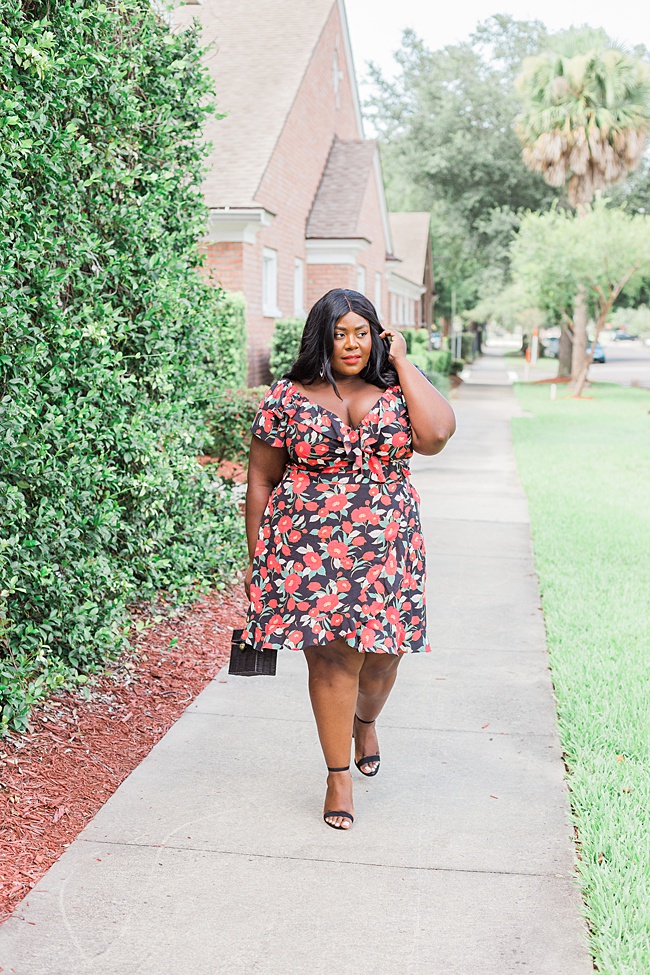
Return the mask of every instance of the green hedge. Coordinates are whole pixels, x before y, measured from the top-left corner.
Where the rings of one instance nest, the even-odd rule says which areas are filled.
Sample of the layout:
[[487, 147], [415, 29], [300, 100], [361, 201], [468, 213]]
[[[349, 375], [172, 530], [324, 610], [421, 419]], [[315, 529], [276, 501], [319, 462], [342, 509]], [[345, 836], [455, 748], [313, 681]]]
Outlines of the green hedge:
[[219, 291], [215, 307], [216, 317], [214, 321], [214, 327], [208, 330], [204, 345], [204, 362], [216, 381], [214, 385], [217, 390], [228, 388], [236, 389], [245, 386], [247, 375], [247, 357], [246, 304], [243, 294]]
[[208, 437], [204, 445], [204, 453], [220, 461], [224, 460], [246, 462], [251, 441], [251, 426], [267, 388], [266, 385], [241, 389], [223, 389], [214, 399], [207, 413]]
[[285, 318], [276, 320], [271, 346], [270, 367], [271, 373], [274, 379], [280, 378], [290, 369], [298, 355], [306, 319], [300, 318]]
[[145, 0], [121, 0], [120, 5], [71, 0], [26, 3], [4, 0], [0, 9], [0, 59], [4, 117], [0, 168], [0, 728], [24, 729], [30, 704], [47, 691], [97, 667], [125, 646], [129, 603], [159, 590], [186, 591], [204, 581], [225, 580], [244, 557], [243, 529], [231, 491], [196, 463], [196, 452], [207, 437], [204, 415], [221, 385], [242, 382], [241, 305], [201, 281], [197, 243], [206, 219], [200, 191], [205, 150], [201, 142], [202, 123], [210, 107], [209, 80], [200, 60], [199, 40], [194, 30], [173, 35]]

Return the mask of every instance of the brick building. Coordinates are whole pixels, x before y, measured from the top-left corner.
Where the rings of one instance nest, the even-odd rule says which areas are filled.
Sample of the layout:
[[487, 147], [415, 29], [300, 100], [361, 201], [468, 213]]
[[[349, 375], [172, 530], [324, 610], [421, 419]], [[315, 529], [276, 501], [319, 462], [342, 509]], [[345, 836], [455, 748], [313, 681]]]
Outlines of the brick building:
[[[419, 322], [430, 307], [431, 281], [426, 279], [427, 258], [414, 260], [406, 217], [421, 217], [414, 229], [421, 253], [422, 228], [426, 217], [426, 252], [430, 251], [428, 214], [390, 215], [387, 210], [376, 142], [365, 139], [343, 0], [205, 0], [201, 5], [189, 4], [174, 11], [174, 28], [182, 29], [196, 19], [201, 23], [206, 62], [214, 79], [219, 109], [227, 117], [209, 122], [205, 138], [213, 145], [203, 191], [210, 213], [205, 249], [207, 269], [226, 289], [243, 292], [246, 298], [251, 383], [267, 380], [269, 345], [277, 317], [300, 316], [330, 287], [346, 287], [361, 291], [374, 302], [387, 325]], [[393, 224], [406, 259], [393, 244]]]

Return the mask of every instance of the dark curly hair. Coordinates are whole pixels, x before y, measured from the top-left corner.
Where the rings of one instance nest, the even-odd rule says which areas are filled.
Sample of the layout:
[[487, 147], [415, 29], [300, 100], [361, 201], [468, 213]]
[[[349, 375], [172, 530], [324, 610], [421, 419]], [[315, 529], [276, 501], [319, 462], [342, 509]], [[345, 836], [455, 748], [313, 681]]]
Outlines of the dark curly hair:
[[374, 305], [361, 293], [352, 290], [336, 288], [329, 291], [315, 303], [308, 314], [297, 359], [284, 377], [308, 386], [323, 378], [331, 384], [337, 395], [341, 398], [332, 373], [330, 362], [334, 346], [334, 330], [338, 321], [349, 312], [354, 312], [367, 321], [371, 332], [372, 346], [368, 362], [360, 375], [365, 381], [384, 389], [396, 384], [398, 380], [397, 372], [389, 361], [387, 348], [380, 336], [384, 328], [380, 323]]

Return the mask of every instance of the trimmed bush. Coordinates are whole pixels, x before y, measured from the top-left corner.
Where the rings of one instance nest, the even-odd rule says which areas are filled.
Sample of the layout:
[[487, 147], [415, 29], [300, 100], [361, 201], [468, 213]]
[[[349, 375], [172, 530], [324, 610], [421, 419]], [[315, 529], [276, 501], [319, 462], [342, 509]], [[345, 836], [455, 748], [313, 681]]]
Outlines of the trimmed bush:
[[246, 304], [243, 294], [219, 291], [216, 306], [217, 315], [207, 336], [204, 346], [204, 363], [213, 375], [220, 390], [224, 387], [236, 389], [245, 386], [247, 375], [247, 353]]
[[271, 346], [270, 369], [274, 380], [283, 376], [292, 366], [298, 354], [306, 319], [298, 318], [285, 318], [276, 320]]
[[207, 413], [208, 436], [204, 448], [205, 453], [219, 461], [226, 460], [245, 463], [249, 452], [252, 424], [267, 387], [260, 386], [234, 390], [226, 389], [218, 393]]
[[4, 0], [0, 14], [0, 61], [5, 113], [0, 167], [0, 728], [24, 729], [30, 705], [46, 692], [98, 667], [126, 645], [129, 603], [163, 589], [174, 594], [226, 579], [245, 557], [243, 527], [232, 492], [196, 463], [196, 452], [207, 437], [204, 414], [222, 383], [242, 383], [241, 305], [203, 282], [196, 269], [199, 259], [197, 243], [207, 215], [200, 194], [203, 161], [202, 124], [210, 106], [210, 81], [201, 63], [198, 35], [193, 29], [172, 35], [152, 5], [135, 0], [106, 5], [78, 0]]

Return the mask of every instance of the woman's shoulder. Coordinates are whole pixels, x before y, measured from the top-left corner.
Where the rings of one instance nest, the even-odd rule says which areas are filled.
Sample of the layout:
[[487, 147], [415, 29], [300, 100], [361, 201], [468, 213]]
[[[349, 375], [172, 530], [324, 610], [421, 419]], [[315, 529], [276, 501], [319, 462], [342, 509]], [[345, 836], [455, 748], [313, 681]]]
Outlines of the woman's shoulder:
[[295, 389], [292, 382], [283, 377], [274, 381], [268, 389], [263, 398], [260, 409], [267, 409], [286, 406], [291, 398]]

